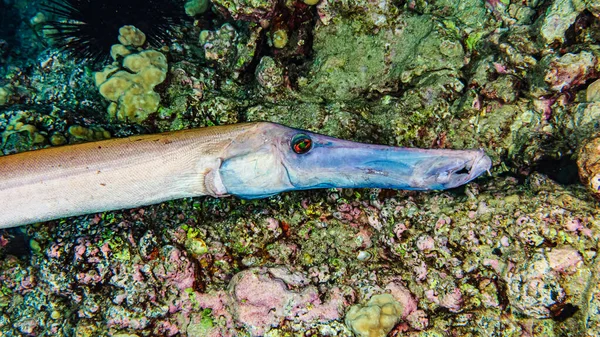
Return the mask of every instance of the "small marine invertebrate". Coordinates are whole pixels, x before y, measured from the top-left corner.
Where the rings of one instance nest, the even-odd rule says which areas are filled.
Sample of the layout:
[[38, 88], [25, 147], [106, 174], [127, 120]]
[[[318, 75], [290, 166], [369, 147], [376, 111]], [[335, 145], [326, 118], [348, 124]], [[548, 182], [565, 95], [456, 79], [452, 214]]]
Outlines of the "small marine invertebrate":
[[103, 61], [108, 57], [111, 47], [115, 42], [114, 37], [118, 35], [119, 29], [126, 25], [133, 25], [145, 33], [150, 44], [157, 47], [165, 44], [165, 42], [171, 39], [172, 28], [180, 24], [185, 14], [183, 6], [176, 0], [118, 0], [102, 1], [80, 0], [51, 0], [44, 7], [48, 12], [55, 15], [57, 19], [47, 23], [46, 30], [59, 48], [66, 51], [77, 60], [84, 60]]
[[280, 49], [284, 48], [287, 45], [288, 41], [288, 34], [286, 30], [284, 29], [278, 29], [273, 32], [272, 37], [272, 42], [274, 47]]

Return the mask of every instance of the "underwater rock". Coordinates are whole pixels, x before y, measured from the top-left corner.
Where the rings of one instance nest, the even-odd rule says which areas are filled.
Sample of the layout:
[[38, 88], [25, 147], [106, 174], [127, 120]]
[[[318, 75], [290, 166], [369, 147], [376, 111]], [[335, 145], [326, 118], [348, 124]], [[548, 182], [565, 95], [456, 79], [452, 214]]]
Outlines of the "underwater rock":
[[570, 110], [571, 118], [565, 121], [565, 128], [570, 131], [567, 138], [572, 144], [573, 148], [580, 148], [582, 143], [587, 139], [593, 137], [598, 132], [600, 132], [600, 125], [597, 120], [600, 120], [600, 102], [594, 102], [590, 103], [580, 103], [572, 106]]
[[[577, 163], [579, 171], [579, 175], [582, 182], [587, 189], [587, 190], [591, 192], [593, 196], [600, 199], [600, 134], [597, 134], [584, 142], [578, 154]], [[600, 114], [600, 107], [599, 110], [599, 116]]]
[[467, 30], [474, 30], [483, 28], [486, 24], [487, 18], [489, 15], [486, 5], [490, 5], [490, 3], [502, 3], [499, 1], [487, 1], [469, 0], [463, 1], [441, 0], [432, 0], [426, 1], [414, 0], [407, 1], [408, 8], [421, 14], [429, 14], [449, 19], [456, 20], [457, 26], [466, 27]]
[[9, 101], [12, 94], [12, 90], [10, 85], [5, 85], [7, 86], [0, 87], [0, 106], [6, 105]]
[[258, 23], [261, 22], [266, 26], [273, 15], [277, 4], [277, 0], [255, 0], [251, 1], [241, 0], [211, 0], [216, 9], [225, 16], [231, 16], [234, 20], [249, 21]]
[[600, 102], [600, 79], [599, 79], [590, 84], [586, 90], [586, 101], [589, 102]]
[[364, 27], [366, 31], [371, 30], [393, 24], [396, 18], [401, 12], [392, 0], [372, 1], [365, 0], [349, 1], [322, 0], [317, 7], [319, 18], [323, 24], [328, 25], [333, 18], [340, 19], [350, 19], [358, 25]]
[[555, 42], [564, 42], [566, 32], [575, 21], [577, 17], [585, 8], [581, 0], [554, 0], [551, 5], [547, 10], [543, 18], [539, 31], [544, 42], [549, 45]]
[[250, 331], [252, 336], [262, 336], [269, 327], [277, 327], [282, 320], [301, 321], [326, 321], [340, 319], [340, 312], [345, 302], [338, 289], [331, 289], [328, 295], [328, 300], [323, 302], [317, 289], [313, 286], [307, 286], [309, 280], [300, 273], [295, 273], [284, 267], [277, 268], [253, 268], [242, 271], [234, 276], [229, 285], [229, 292], [232, 300], [231, 309], [236, 320]]
[[225, 23], [216, 30], [212, 31], [206, 30], [201, 31], [199, 37], [199, 41], [203, 48], [205, 58], [210, 62], [217, 65], [219, 69], [225, 73], [233, 73], [233, 77], [237, 78], [240, 74], [250, 63], [253, 59], [256, 48], [263, 28], [259, 25], [253, 24], [248, 24], [249, 34], [239, 34], [231, 24]]
[[458, 72], [464, 65], [464, 50], [460, 42], [444, 34], [441, 26], [426, 16], [416, 16], [398, 15], [395, 26], [380, 29], [377, 33], [357, 31], [352, 21], [341, 18], [335, 25], [317, 26], [314, 39], [314, 59], [309, 74], [299, 84], [300, 90], [307, 96], [318, 96], [325, 100], [346, 101], [368, 97], [370, 93], [379, 94], [397, 90], [398, 82], [405, 85], [413, 85], [423, 77], [435, 71]]
[[595, 68], [598, 62], [597, 57], [589, 51], [583, 51], [583, 52], [576, 54], [569, 53], [557, 58], [551, 59], [548, 63], [548, 67], [545, 71], [544, 80], [550, 87], [552, 91], [562, 92], [569, 89], [586, 82], [595, 72]]
[[200, 43], [203, 47], [206, 59], [225, 65], [228, 65], [230, 62], [229, 58], [235, 55], [235, 45], [237, 37], [237, 32], [231, 24], [227, 23], [222, 25], [219, 29], [212, 31], [205, 30], [200, 33]]
[[518, 78], [512, 75], [500, 75], [497, 79], [486, 83], [481, 90], [482, 95], [486, 96], [487, 98], [501, 101], [503, 103], [513, 103], [518, 97], [518, 89], [520, 85]]
[[272, 58], [268, 56], [261, 57], [261, 59], [256, 69], [256, 78], [259, 84], [264, 88], [271, 91], [280, 86], [284, 83], [283, 70], [280, 64], [279, 64]]
[[549, 262], [543, 254], [536, 253], [529, 260], [518, 263], [513, 271], [509, 272], [506, 280], [507, 284], [507, 294], [510, 302], [516, 312], [534, 318], [547, 318], [551, 317], [550, 307], [564, 301], [566, 297], [565, 291], [561, 285], [558, 277], [556, 273], [552, 272], [553, 269]]

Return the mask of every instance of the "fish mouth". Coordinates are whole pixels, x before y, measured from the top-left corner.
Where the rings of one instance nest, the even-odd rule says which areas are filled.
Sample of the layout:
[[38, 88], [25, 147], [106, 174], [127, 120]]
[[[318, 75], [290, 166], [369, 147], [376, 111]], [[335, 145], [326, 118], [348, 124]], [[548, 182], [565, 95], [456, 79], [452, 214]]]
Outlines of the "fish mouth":
[[491, 160], [482, 149], [478, 150], [471, 150], [470, 155], [474, 157], [470, 159], [467, 157], [462, 163], [458, 162], [455, 167], [450, 168], [447, 170], [442, 170], [438, 172], [436, 181], [441, 185], [442, 185], [440, 189], [454, 188], [467, 183], [478, 177], [485, 172], [489, 172], [491, 165]]

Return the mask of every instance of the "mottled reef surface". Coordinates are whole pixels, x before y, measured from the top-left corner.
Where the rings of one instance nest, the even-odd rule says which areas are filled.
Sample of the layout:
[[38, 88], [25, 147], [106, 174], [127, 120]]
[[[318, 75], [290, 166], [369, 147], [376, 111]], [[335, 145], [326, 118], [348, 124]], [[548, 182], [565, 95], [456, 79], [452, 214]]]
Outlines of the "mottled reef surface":
[[0, 336], [600, 336], [600, 300], [599, 265], [600, 216], [597, 199], [600, 182], [600, 5], [596, 0], [336, 1], [217, 0], [180, 2], [189, 16], [173, 29], [173, 41], [160, 46], [145, 44], [138, 28], [126, 27], [114, 38], [113, 61], [81, 63], [55, 48], [46, 23], [57, 19], [36, 1], [8, 0], [1, 3], [0, 62], [0, 149], [5, 155], [33, 149], [138, 134], [260, 120], [267, 120], [361, 142], [432, 148], [484, 148], [494, 162], [492, 172], [459, 189], [440, 192], [336, 189], [288, 193], [262, 200], [197, 198], [179, 200], [137, 209], [101, 213], [30, 225], [0, 232]]

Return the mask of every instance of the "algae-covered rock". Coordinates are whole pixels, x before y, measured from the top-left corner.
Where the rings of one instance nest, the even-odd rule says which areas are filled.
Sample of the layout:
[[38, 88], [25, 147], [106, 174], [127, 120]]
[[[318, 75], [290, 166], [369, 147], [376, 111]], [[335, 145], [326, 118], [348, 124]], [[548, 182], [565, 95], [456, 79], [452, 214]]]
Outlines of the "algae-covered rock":
[[438, 0], [428, 1], [414, 0], [410, 2], [410, 8], [419, 13], [426, 14], [430, 14], [449, 19], [455, 19], [463, 25], [471, 29], [475, 29], [483, 27], [486, 23], [487, 17], [487, 12], [485, 2], [474, 0], [459, 1], [447, 0]]
[[235, 20], [239, 20], [257, 22], [263, 21], [267, 22], [273, 15], [277, 1], [273, 0], [213, 0], [212, 2], [216, 9], [225, 15], [233, 17]]
[[0, 88], [0, 106], [6, 105], [9, 101], [12, 91], [11, 87], [8, 84], [7, 86], [1, 87]]
[[247, 24], [246, 28], [251, 32], [248, 34], [240, 34], [234, 26], [229, 23], [225, 23], [216, 30], [204, 30], [200, 32], [199, 41], [204, 51], [204, 56], [206, 60], [213, 64], [217, 65], [218, 68], [225, 73], [233, 73], [233, 77], [237, 77], [250, 63], [253, 59], [263, 28], [259, 25], [252, 23]]
[[548, 61], [548, 66], [545, 71], [544, 76], [544, 80], [549, 86], [552, 91], [563, 91], [584, 83], [591, 77], [589, 76], [595, 73], [595, 69], [598, 62], [597, 57], [592, 53], [584, 50], [583, 52], [576, 54], [569, 53], [559, 57], [553, 57]]
[[596, 135], [585, 141], [578, 154], [577, 164], [579, 169], [579, 175], [582, 182], [586, 187], [595, 197], [600, 199], [600, 135]]
[[209, 8], [210, 2], [209, 0], [190, 0], [185, 3], [184, 8], [187, 15], [191, 16], [195, 16], [201, 14], [203, 14]]
[[258, 83], [265, 89], [271, 91], [280, 86], [284, 83], [283, 68], [272, 58], [268, 56], [264, 56], [260, 60], [255, 73]]
[[546, 44], [550, 44], [554, 42], [563, 42], [565, 38], [565, 33], [574, 22], [577, 17], [585, 8], [583, 2], [579, 0], [554, 0], [551, 5], [546, 11], [540, 26], [540, 34], [543, 40]]
[[441, 70], [458, 70], [463, 66], [464, 50], [460, 42], [444, 35], [442, 27], [428, 16], [399, 16], [394, 27], [380, 29], [377, 33], [365, 32], [354, 26], [351, 21], [339, 21], [336, 25], [318, 26], [315, 32], [315, 40], [314, 44], [315, 60], [305, 81], [300, 90], [307, 96], [318, 96], [325, 100], [348, 101], [368, 97], [370, 93], [379, 93], [397, 90], [398, 82], [409, 84], [430, 72]]

